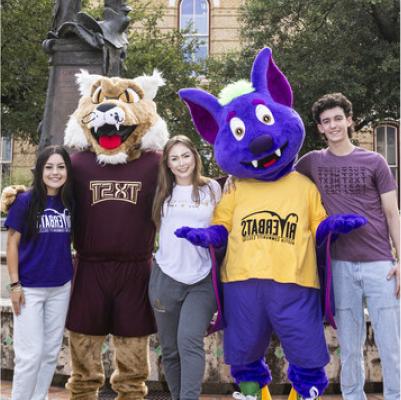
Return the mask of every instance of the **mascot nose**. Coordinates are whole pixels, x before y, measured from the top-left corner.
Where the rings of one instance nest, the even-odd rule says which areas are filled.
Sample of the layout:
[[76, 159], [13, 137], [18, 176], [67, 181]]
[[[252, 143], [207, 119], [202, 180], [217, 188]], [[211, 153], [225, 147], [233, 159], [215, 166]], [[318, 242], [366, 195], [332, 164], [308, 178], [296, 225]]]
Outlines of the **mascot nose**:
[[273, 145], [273, 138], [268, 134], [264, 134], [253, 139], [248, 146], [252, 153], [256, 155], [257, 155], [269, 150]]
[[115, 107], [116, 107], [116, 105], [112, 103], [103, 103], [96, 107], [96, 110], [103, 112], [103, 113]]

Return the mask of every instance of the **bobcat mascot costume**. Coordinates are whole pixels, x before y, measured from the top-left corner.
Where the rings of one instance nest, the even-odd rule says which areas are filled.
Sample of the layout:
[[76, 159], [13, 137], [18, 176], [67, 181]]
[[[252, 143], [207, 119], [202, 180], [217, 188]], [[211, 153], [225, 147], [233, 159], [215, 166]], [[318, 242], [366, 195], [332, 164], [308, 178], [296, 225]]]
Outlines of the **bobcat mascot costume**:
[[272, 332], [277, 333], [289, 364], [288, 377], [293, 387], [291, 398], [313, 399], [322, 394], [328, 383], [324, 368], [329, 359], [324, 335], [315, 248], [330, 242], [330, 234], [346, 233], [366, 222], [362, 217], [350, 215], [337, 215], [326, 218], [317, 187], [307, 178], [294, 171], [293, 166], [304, 139], [304, 126], [299, 116], [292, 107], [292, 90], [286, 78], [274, 63], [270, 48], [264, 48], [255, 59], [250, 82], [240, 81], [225, 88], [218, 99], [201, 89], [182, 89], [179, 94], [189, 108], [196, 129], [204, 139], [213, 144], [216, 161], [224, 171], [238, 178], [235, 191], [225, 194], [216, 208], [212, 227], [202, 229], [183, 227], [176, 231], [176, 235], [187, 239], [194, 244], [206, 247], [210, 245], [217, 246], [228, 239], [227, 253], [221, 269], [224, 302], [223, 313], [226, 324], [224, 331], [224, 354], [226, 363], [230, 364], [232, 375], [242, 391], [234, 393], [236, 400], [269, 399], [270, 395], [267, 386], [272, 378], [264, 357]]
[[155, 325], [147, 294], [155, 232], [155, 228], [151, 219], [151, 210], [155, 191], [161, 150], [168, 138], [167, 126], [157, 113], [153, 100], [164, 81], [158, 72], [133, 79], [107, 78], [82, 71], [77, 77], [81, 98], [77, 108], [68, 121], [65, 133], [65, 145], [81, 150], [72, 155], [74, 185], [77, 201], [77, 226], [74, 232], [74, 243], [77, 254], [77, 266], [67, 323], [70, 335], [72, 374], [66, 386], [71, 394], [71, 399], [97, 399], [98, 390], [104, 383], [104, 374], [101, 361], [102, 345], [107, 334], [111, 333], [115, 350], [115, 370], [111, 377], [112, 389], [118, 393], [118, 399], [143, 399], [147, 393], [145, 382], [149, 374], [148, 345], [149, 335], [155, 332]]
[[[159, 87], [165, 84], [161, 76], [155, 69], [152, 76], [142, 76], [134, 79], [110, 78], [97, 75], [91, 75], [84, 71], [76, 75], [81, 97], [77, 108], [68, 121], [65, 133], [65, 144], [80, 151], [71, 156], [77, 208], [76, 213], [77, 224], [74, 228], [74, 244], [77, 254], [77, 262], [67, 324], [70, 334], [72, 374], [66, 386], [72, 399], [88, 400], [97, 399], [99, 389], [105, 381], [101, 357], [103, 343], [106, 336], [111, 333], [115, 350], [115, 370], [111, 377], [112, 389], [118, 393], [117, 399], [143, 399], [147, 393], [145, 382], [149, 373], [148, 338], [156, 329], [147, 293], [155, 234], [155, 228], [150, 216], [156, 185], [161, 150], [168, 139], [168, 131], [165, 123], [157, 113], [153, 100]], [[18, 193], [27, 189], [22, 186], [5, 188], [2, 194], [2, 211], [7, 211]]]

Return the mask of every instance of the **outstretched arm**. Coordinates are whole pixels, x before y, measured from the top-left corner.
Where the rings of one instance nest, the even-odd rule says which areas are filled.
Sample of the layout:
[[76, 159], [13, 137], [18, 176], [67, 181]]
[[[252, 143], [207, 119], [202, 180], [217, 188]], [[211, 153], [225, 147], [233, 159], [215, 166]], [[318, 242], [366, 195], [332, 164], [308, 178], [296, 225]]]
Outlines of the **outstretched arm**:
[[328, 237], [331, 232], [332, 235], [332, 240], [335, 241], [339, 234], [346, 234], [366, 224], [368, 220], [364, 217], [356, 214], [333, 214], [328, 217], [319, 224], [316, 234], [316, 246], [319, 247], [326, 243]]
[[192, 244], [203, 247], [207, 248], [211, 245], [216, 248], [224, 246], [227, 243], [228, 233], [227, 229], [222, 225], [213, 225], [207, 228], [197, 228], [183, 227], [178, 229], [174, 232], [177, 237], [184, 238], [191, 242]]
[[316, 243], [318, 270], [319, 278], [322, 290], [322, 306], [326, 320], [327, 320], [334, 329], [336, 326], [334, 319], [334, 300], [332, 288], [332, 278], [330, 252], [330, 244], [337, 239], [338, 234], [345, 234], [367, 223], [367, 219], [361, 216], [350, 214], [338, 214], [330, 216], [321, 222], [317, 229], [316, 236]]

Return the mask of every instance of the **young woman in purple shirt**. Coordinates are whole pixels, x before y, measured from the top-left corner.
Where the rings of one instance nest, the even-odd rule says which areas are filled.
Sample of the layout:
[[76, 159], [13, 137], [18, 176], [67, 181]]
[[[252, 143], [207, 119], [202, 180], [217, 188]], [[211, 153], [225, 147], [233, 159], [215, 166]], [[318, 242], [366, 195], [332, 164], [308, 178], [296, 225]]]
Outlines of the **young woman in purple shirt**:
[[13, 312], [13, 321], [14, 327], [13, 344], [15, 355], [15, 362], [12, 395], [13, 400], [27, 399], [38, 400], [45, 400], [53, 377], [62, 341], [69, 300], [71, 282], [73, 271], [71, 255], [71, 229], [74, 213], [74, 204], [72, 188], [71, 163], [68, 153], [62, 146], [51, 146], [44, 149], [39, 155], [35, 165], [32, 189], [19, 195], [10, 209], [5, 224], [8, 229], [7, 252], [7, 262], [10, 279], [9, 289]]

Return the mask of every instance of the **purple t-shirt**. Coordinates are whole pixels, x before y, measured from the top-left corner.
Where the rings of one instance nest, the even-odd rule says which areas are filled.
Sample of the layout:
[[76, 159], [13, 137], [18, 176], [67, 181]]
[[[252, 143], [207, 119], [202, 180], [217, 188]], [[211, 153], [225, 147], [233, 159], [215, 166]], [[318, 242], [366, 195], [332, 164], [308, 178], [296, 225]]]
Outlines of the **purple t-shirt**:
[[396, 183], [386, 161], [380, 154], [357, 147], [347, 156], [336, 156], [327, 149], [307, 153], [298, 162], [296, 166], [297, 171], [307, 176], [318, 186], [323, 202], [328, 214], [353, 213], [365, 216], [369, 220], [366, 225], [348, 234], [339, 236], [333, 247], [332, 255], [334, 259], [349, 261], [364, 261], [393, 260], [390, 243], [388, 225], [381, 204], [380, 194], [396, 190]]
[[71, 224], [69, 211], [63, 206], [60, 196], [47, 196], [45, 208], [40, 218], [38, 235], [30, 239], [26, 239], [26, 234], [28, 228], [26, 222], [31, 195], [31, 190], [17, 196], [16, 200], [10, 209], [5, 224], [6, 228], [11, 228], [21, 233], [21, 238], [18, 251], [19, 261], [19, 276], [22, 286], [31, 287], [47, 287], [62, 286], [72, 278], [73, 270], [71, 252]]

